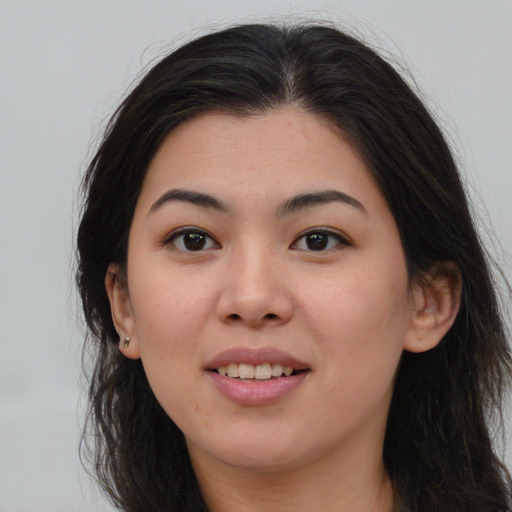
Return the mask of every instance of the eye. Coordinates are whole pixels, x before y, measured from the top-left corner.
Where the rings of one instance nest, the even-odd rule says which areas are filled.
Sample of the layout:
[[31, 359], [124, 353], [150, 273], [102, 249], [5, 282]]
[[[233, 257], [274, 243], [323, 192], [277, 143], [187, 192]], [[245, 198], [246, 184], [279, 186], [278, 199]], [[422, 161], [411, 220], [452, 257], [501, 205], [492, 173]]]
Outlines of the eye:
[[347, 239], [337, 233], [326, 230], [316, 230], [314, 231], [309, 231], [301, 236], [292, 244], [291, 248], [294, 249], [309, 251], [326, 251], [337, 247], [350, 245]]
[[212, 237], [202, 230], [195, 228], [185, 228], [173, 233], [168, 237], [165, 243], [167, 244], [171, 244], [178, 250], [186, 252], [195, 252], [202, 251], [214, 248], [218, 248], [221, 246]]

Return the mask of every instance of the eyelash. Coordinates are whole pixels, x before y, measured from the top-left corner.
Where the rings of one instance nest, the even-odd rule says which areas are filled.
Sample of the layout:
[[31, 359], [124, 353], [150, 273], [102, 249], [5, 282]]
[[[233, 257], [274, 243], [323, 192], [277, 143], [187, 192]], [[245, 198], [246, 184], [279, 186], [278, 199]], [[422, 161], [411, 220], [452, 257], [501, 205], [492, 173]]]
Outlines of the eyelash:
[[[220, 244], [208, 233], [201, 229], [191, 226], [189, 227], [185, 227], [173, 232], [164, 240], [163, 245], [171, 244], [177, 249], [184, 252], [201, 252], [201, 251], [213, 248], [219, 248]], [[199, 235], [204, 240], [209, 240], [204, 243], [208, 244], [208, 241], [213, 242], [210, 247], [201, 246], [198, 250], [194, 250], [186, 247], [183, 237], [188, 234], [189, 235]], [[178, 240], [180, 243], [181, 247], [178, 246]]]
[[[296, 249], [303, 250], [310, 252], [325, 252], [335, 250], [341, 246], [349, 246], [351, 245], [348, 239], [337, 232], [327, 229], [319, 228], [315, 228], [301, 234], [291, 246], [292, 249]], [[300, 241], [304, 240], [307, 245], [306, 240], [308, 236], [312, 236], [314, 235], [320, 235], [327, 238], [327, 243], [325, 247], [320, 246], [320, 249], [302, 248], [298, 247]], [[329, 246], [329, 239], [334, 239], [337, 243], [333, 246]]]
[[[290, 246], [291, 249], [303, 250], [309, 252], [324, 252], [334, 250], [340, 246], [351, 246], [349, 240], [340, 234], [328, 229], [316, 228], [300, 234]], [[201, 229], [191, 226], [182, 228], [174, 232], [163, 241], [163, 245], [171, 244], [180, 251], [185, 252], [199, 252], [214, 248], [220, 248], [221, 246], [210, 234]], [[315, 240], [319, 248], [313, 249], [310, 247], [298, 247], [301, 241], [307, 244], [306, 238], [314, 235], [324, 237], [327, 239], [324, 247], [323, 244], [325, 239]], [[198, 235], [195, 241], [192, 239], [188, 242], [199, 242], [199, 246], [195, 250], [185, 245], [186, 243], [183, 238], [186, 235]], [[337, 242], [332, 246], [333, 238]], [[204, 242], [203, 246], [200, 242]], [[322, 243], [318, 244], [319, 240]]]

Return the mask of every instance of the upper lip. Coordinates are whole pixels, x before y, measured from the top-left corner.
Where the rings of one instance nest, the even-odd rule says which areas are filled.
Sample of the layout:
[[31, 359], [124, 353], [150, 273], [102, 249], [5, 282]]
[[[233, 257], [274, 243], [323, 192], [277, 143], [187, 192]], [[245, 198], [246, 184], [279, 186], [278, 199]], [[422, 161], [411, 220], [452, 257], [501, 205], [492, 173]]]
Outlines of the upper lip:
[[222, 366], [226, 366], [233, 363], [238, 363], [255, 365], [259, 365], [267, 363], [272, 364], [278, 364], [290, 367], [296, 370], [305, 370], [311, 368], [308, 364], [299, 360], [282, 350], [271, 347], [252, 348], [244, 347], [232, 347], [219, 353], [205, 365], [205, 369], [210, 370], [217, 369]]

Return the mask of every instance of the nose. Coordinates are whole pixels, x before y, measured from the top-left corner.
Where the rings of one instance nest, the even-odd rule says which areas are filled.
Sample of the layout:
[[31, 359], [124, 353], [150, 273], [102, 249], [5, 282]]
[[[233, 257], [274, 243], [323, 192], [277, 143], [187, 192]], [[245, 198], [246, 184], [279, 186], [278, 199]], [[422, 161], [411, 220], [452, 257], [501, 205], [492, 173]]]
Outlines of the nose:
[[275, 326], [287, 323], [293, 317], [293, 300], [286, 284], [286, 273], [283, 265], [278, 262], [279, 258], [264, 250], [258, 250], [254, 248], [234, 255], [226, 266], [228, 267], [222, 281], [222, 290], [217, 305], [217, 316], [224, 323], [245, 325], [251, 328], [256, 329], [268, 326]]

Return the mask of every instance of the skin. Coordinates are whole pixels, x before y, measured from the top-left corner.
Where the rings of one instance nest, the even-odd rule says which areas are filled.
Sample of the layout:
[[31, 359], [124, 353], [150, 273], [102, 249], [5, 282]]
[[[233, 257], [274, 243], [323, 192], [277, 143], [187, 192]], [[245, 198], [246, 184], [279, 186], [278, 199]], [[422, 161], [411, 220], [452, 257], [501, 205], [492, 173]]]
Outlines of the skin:
[[[111, 264], [105, 281], [120, 338], [131, 337], [130, 345], [119, 349], [129, 358], [141, 358], [151, 386], [162, 407], [185, 434], [190, 456], [206, 501], [212, 511], [295, 510], [392, 511], [393, 493], [382, 463], [382, 446], [395, 373], [403, 350], [424, 351], [436, 345], [452, 324], [458, 308], [453, 283], [441, 273], [432, 273], [422, 286], [409, 282], [403, 250], [394, 218], [361, 159], [347, 141], [324, 119], [289, 107], [260, 115], [237, 117], [211, 111], [182, 123], [168, 136], [150, 164], [135, 211], [130, 233], [126, 276], [118, 275], [119, 268]], [[214, 386], [205, 366], [221, 351], [234, 347], [275, 347], [308, 364], [307, 376], [297, 388], [274, 402], [262, 405], [238, 404], [227, 398]], [[338, 191], [356, 200], [361, 206], [337, 200], [315, 203], [283, 214], [282, 204], [300, 194], [326, 190]], [[166, 191], [178, 189], [204, 193], [223, 203], [225, 210], [180, 199], [161, 200]], [[185, 226], [207, 234], [202, 250], [189, 251], [179, 230]], [[325, 250], [311, 250], [304, 232], [322, 232], [330, 231]]]

